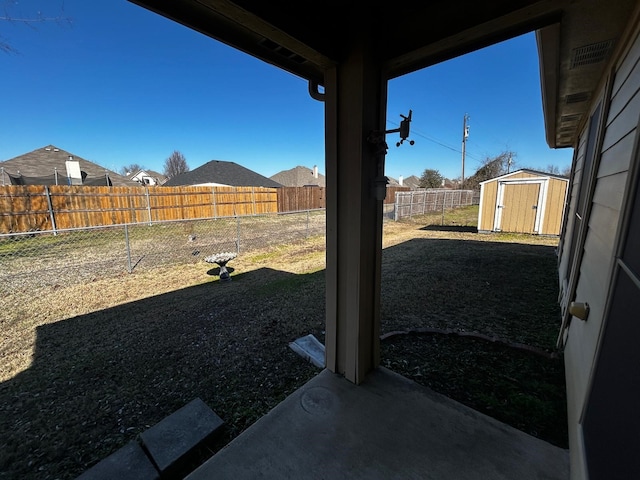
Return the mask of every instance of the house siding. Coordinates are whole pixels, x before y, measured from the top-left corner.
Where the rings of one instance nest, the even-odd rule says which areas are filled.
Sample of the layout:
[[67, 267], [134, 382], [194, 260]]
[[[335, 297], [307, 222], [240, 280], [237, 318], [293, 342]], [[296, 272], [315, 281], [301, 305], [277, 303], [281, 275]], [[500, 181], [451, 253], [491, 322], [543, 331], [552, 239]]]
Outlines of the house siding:
[[[583, 442], [580, 423], [589, 393], [589, 389], [604, 319], [612, 276], [614, 259], [618, 241], [618, 234], [628, 174], [637, 133], [636, 129], [640, 112], [640, 67], [638, 63], [640, 56], [640, 43], [636, 25], [633, 44], [617, 63], [612, 86], [611, 102], [605, 121], [605, 129], [596, 176], [580, 268], [575, 291], [575, 301], [589, 303], [590, 309], [587, 322], [573, 318], [570, 324], [565, 350], [565, 363], [567, 378], [569, 437], [572, 479], [588, 478], [584, 460]], [[578, 150], [575, 178], [581, 179], [581, 167], [584, 161], [586, 138], [589, 133], [587, 125], [582, 135]], [[569, 278], [571, 266], [566, 261], [571, 242], [565, 241], [559, 266], [561, 280]], [[575, 206], [579, 184], [572, 185], [569, 223], [575, 214]], [[565, 234], [565, 240], [571, 239], [573, 226], [569, 224]], [[565, 297], [562, 301], [564, 306], [574, 299]]]

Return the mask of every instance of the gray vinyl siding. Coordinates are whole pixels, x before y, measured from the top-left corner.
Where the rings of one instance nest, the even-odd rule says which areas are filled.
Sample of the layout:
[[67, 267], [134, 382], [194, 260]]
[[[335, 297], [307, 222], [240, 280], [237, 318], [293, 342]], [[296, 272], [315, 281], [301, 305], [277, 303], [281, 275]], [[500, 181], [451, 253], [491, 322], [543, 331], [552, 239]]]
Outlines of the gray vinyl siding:
[[[635, 42], [618, 64], [613, 82], [611, 100], [605, 123], [605, 131], [592, 199], [591, 208], [577, 283], [575, 301], [589, 303], [590, 311], [588, 321], [584, 322], [574, 318], [569, 326], [569, 334], [565, 348], [565, 360], [567, 375], [568, 413], [572, 478], [583, 478], [582, 447], [579, 424], [588, 392], [588, 386], [593, 370], [610, 285], [622, 206], [632, 154], [637, 133], [637, 125], [640, 114], [640, 41], [636, 35]], [[573, 228], [568, 224], [562, 258], [567, 255]], [[570, 219], [575, 213], [575, 202], [579, 185], [574, 185], [571, 194]], [[563, 263], [560, 259], [560, 278], [570, 278], [570, 266]], [[584, 145], [586, 138], [581, 138], [579, 147], [582, 152], [577, 161], [582, 162], [584, 155]], [[580, 178], [580, 172], [576, 172], [576, 178]], [[586, 137], [587, 126], [582, 137]], [[565, 302], [574, 300], [566, 297]]]

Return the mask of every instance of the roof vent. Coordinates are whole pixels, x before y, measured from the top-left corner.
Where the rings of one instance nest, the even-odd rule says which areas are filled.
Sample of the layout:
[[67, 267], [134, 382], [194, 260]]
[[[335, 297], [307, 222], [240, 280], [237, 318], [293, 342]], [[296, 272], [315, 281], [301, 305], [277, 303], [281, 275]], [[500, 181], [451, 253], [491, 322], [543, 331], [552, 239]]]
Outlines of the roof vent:
[[572, 69], [581, 66], [599, 63], [607, 58], [613, 46], [614, 42], [613, 39], [584, 46], [573, 49], [572, 54], [571, 64], [570, 68]]
[[581, 115], [579, 114], [565, 114], [567, 115], [562, 115], [560, 118], [560, 122], [563, 123], [577, 122], [580, 119]]
[[566, 95], [565, 100], [566, 104], [571, 104], [583, 102], [589, 100], [590, 96], [590, 92], [580, 92], [574, 94]]

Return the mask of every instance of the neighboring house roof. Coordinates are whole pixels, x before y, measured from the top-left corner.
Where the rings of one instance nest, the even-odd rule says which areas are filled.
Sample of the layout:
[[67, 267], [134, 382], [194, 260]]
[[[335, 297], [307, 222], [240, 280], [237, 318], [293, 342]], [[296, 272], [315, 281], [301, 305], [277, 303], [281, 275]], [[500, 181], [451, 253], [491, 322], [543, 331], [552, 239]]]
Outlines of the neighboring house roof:
[[233, 162], [216, 160], [212, 160], [193, 170], [174, 176], [164, 183], [164, 186], [183, 186], [206, 185], [247, 186], [256, 186], [276, 188], [283, 186], [279, 183], [274, 181], [255, 172]]
[[[398, 186], [407, 187], [411, 189], [415, 189], [419, 188], [419, 178], [413, 175], [406, 178], [400, 177], [400, 179], [397, 179], [390, 177], [386, 177], [388, 178], [388, 182], [387, 186], [397, 187]], [[399, 182], [402, 178], [402, 184]]]
[[458, 182], [450, 179], [446, 179], [445, 177], [443, 187], [447, 189], [456, 189], [458, 186]]
[[78, 162], [83, 178], [82, 185], [104, 186], [108, 185], [119, 186], [134, 186], [139, 184], [99, 165], [53, 145], [49, 145], [10, 159], [0, 163], [0, 184], [9, 185], [13, 184], [34, 185], [56, 185], [56, 171], [57, 173], [57, 184], [64, 185], [69, 183], [67, 175], [66, 161], [71, 159]]
[[317, 166], [310, 168], [303, 166], [297, 166], [291, 169], [282, 171], [268, 178], [279, 183], [284, 186], [290, 187], [315, 186], [325, 187], [326, 185], [325, 176], [318, 173]]
[[399, 182], [397, 179], [387, 176], [388, 181], [387, 186], [390, 187], [395, 187], [400, 186]]
[[479, 183], [480, 185], [500, 179], [504, 179], [507, 178], [524, 173], [527, 173], [539, 177], [546, 177], [559, 179], [563, 180], [568, 181], [568, 178], [564, 176], [530, 169], [520, 169], [515, 171], [492, 178]]
[[410, 176], [404, 179], [402, 185], [414, 189], [420, 188], [419, 186], [420, 184], [420, 180], [417, 176], [413, 175]]
[[146, 176], [147, 177], [154, 179], [156, 185], [162, 185], [167, 181], [167, 177], [155, 171], [151, 170], [140, 170], [128, 176], [129, 179], [138, 182], [144, 183], [143, 180]]
[[158, 180], [165, 181], [167, 180], [167, 177], [164, 175], [156, 171], [150, 170], [146, 170], [146, 172], [148, 175], [158, 179]]

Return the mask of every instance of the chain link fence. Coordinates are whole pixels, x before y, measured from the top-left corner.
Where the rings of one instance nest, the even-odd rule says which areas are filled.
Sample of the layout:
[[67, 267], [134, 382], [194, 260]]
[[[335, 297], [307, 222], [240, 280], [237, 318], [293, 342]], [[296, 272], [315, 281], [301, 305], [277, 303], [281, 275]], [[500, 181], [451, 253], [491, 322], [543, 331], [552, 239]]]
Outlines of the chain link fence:
[[113, 226], [0, 235], [0, 290], [26, 289], [88, 282], [107, 276], [114, 276], [171, 264], [202, 262], [205, 257], [217, 253], [232, 251], [239, 254], [266, 247], [296, 242], [312, 236], [324, 235], [326, 220], [325, 209], [282, 214], [272, 214], [132, 224]]
[[393, 216], [391, 217], [390, 212], [385, 212], [388, 218], [394, 218], [397, 221], [405, 218], [439, 212], [444, 216], [445, 211], [448, 209], [476, 204], [476, 196], [474, 191], [470, 190], [423, 189], [405, 192], [396, 192]]

